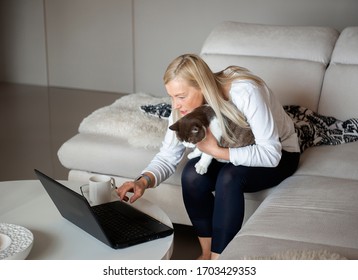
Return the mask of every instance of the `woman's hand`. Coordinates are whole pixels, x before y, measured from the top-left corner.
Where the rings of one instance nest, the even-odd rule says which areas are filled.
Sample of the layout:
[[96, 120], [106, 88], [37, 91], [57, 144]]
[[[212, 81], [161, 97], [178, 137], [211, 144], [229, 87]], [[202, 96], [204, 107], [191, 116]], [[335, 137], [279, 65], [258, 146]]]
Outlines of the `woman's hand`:
[[216, 139], [209, 128], [207, 128], [206, 135], [206, 136], [202, 141], [197, 143], [196, 146], [201, 152], [208, 154], [212, 156], [217, 159], [225, 160], [229, 160], [230, 158], [229, 153], [229, 149], [227, 148], [220, 147]]
[[218, 148], [218, 144], [217, 141], [211, 131], [210, 128], [207, 128], [206, 133], [206, 137], [201, 141], [196, 144], [197, 148], [202, 152], [211, 155], [213, 155], [213, 151], [214, 151]]
[[[116, 189], [117, 193], [121, 200], [132, 203], [134, 202], [144, 194], [146, 188], [147, 188], [145, 180], [144, 183], [141, 179], [137, 181], [129, 181], [124, 183], [119, 187]], [[129, 198], [127, 195], [127, 192], [130, 192], [134, 194]]]

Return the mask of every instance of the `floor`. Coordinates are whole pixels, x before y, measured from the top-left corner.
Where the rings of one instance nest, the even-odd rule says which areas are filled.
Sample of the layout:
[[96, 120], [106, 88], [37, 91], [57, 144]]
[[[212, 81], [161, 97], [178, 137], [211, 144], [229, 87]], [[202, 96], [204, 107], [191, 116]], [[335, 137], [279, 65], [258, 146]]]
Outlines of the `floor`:
[[[123, 95], [114, 93], [34, 86], [0, 83], [0, 181], [36, 179], [32, 169], [36, 168], [59, 180], [66, 180], [68, 170], [61, 165], [57, 158], [57, 151], [64, 142], [76, 134], [81, 120], [96, 109], [110, 104]], [[180, 225], [174, 225], [175, 233], [173, 259], [194, 259], [198, 256], [200, 251], [198, 242], [191, 227]]]

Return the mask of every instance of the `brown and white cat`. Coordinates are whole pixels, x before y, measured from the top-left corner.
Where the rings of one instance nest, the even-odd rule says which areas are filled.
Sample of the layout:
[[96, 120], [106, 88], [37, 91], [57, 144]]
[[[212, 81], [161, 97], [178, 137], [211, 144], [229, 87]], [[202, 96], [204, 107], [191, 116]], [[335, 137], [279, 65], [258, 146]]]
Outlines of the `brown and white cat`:
[[208, 126], [212, 133], [217, 140], [220, 146], [233, 148], [237, 147], [241, 147], [254, 144], [255, 142], [253, 132], [248, 128], [243, 128], [228, 120], [230, 128], [231, 128], [238, 140], [235, 145], [230, 145], [220, 137], [222, 137], [222, 131], [220, 127], [214, 111], [209, 105], [202, 105], [180, 119], [168, 128], [175, 131], [177, 138], [187, 147], [195, 149], [188, 156], [189, 159], [201, 156], [201, 158], [195, 166], [197, 174], [205, 174], [211, 162], [213, 157], [200, 151], [195, 145], [197, 143], [205, 139]]

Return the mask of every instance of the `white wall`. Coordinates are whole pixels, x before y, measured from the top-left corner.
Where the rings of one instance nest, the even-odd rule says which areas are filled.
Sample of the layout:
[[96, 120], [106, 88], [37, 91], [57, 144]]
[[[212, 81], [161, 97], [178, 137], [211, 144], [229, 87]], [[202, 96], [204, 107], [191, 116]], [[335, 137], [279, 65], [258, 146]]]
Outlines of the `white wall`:
[[268, 24], [313, 25], [331, 26], [341, 31], [345, 26], [358, 25], [358, 1], [353, 0], [194, 0], [13, 0], [0, 0], [0, 38], [3, 44], [0, 50], [0, 80], [18, 83], [99, 90], [126, 93], [143, 91], [158, 95], [165, 93], [162, 83], [162, 75], [168, 63], [176, 56], [188, 52], [199, 53], [202, 44], [212, 28], [221, 21], [228, 20]]
[[0, 80], [28, 84], [43, 85], [47, 84], [46, 57], [43, 0], [37, 0], [23, 1], [15, 0], [0, 0], [0, 39], [2, 47], [0, 54], [0, 75]]
[[85, 88], [97, 90], [131, 92], [133, 91], [133, 55], [132, 0], [46, 0], [46, 19], [47, 35], [48, 57], [49, 83], [55, 86], [77, 88]]

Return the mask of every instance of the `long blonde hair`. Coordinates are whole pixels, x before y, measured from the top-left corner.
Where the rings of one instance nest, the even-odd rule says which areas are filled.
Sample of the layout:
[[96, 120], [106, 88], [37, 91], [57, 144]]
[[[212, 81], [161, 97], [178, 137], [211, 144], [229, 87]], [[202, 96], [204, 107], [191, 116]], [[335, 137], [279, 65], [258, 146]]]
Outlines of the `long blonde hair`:
[[[263, 82], [260, 78], [254, 75], [244, 68], [236, 66], [230, 66], [220, 72], [214, 73], [210, 70], [209, 66], [197, 55], [193, 54], [185, 54], [178, 57], [171, 62], [165, 72], [163, 79], [165, 85], [174, 79], [179, 77], [187, 81], [189, 85], [198, 89], [202, 92], [205, 102], [213, 108], [223, 132], [223, 138], [230, 143], [236, 143], [236, 138], [229, 127], [227, 120], [228, 119], [242, 127], [247, 127], [249, 126], [245, 118], [242, 114], [230, 100], [226, 100], [222, 87], [230, 83], [230, 84], [235, 80], [249, 80], [257, 84], [262, 84]], [[179, 112], [173, 111], [174, 122], [180, 118]]]

